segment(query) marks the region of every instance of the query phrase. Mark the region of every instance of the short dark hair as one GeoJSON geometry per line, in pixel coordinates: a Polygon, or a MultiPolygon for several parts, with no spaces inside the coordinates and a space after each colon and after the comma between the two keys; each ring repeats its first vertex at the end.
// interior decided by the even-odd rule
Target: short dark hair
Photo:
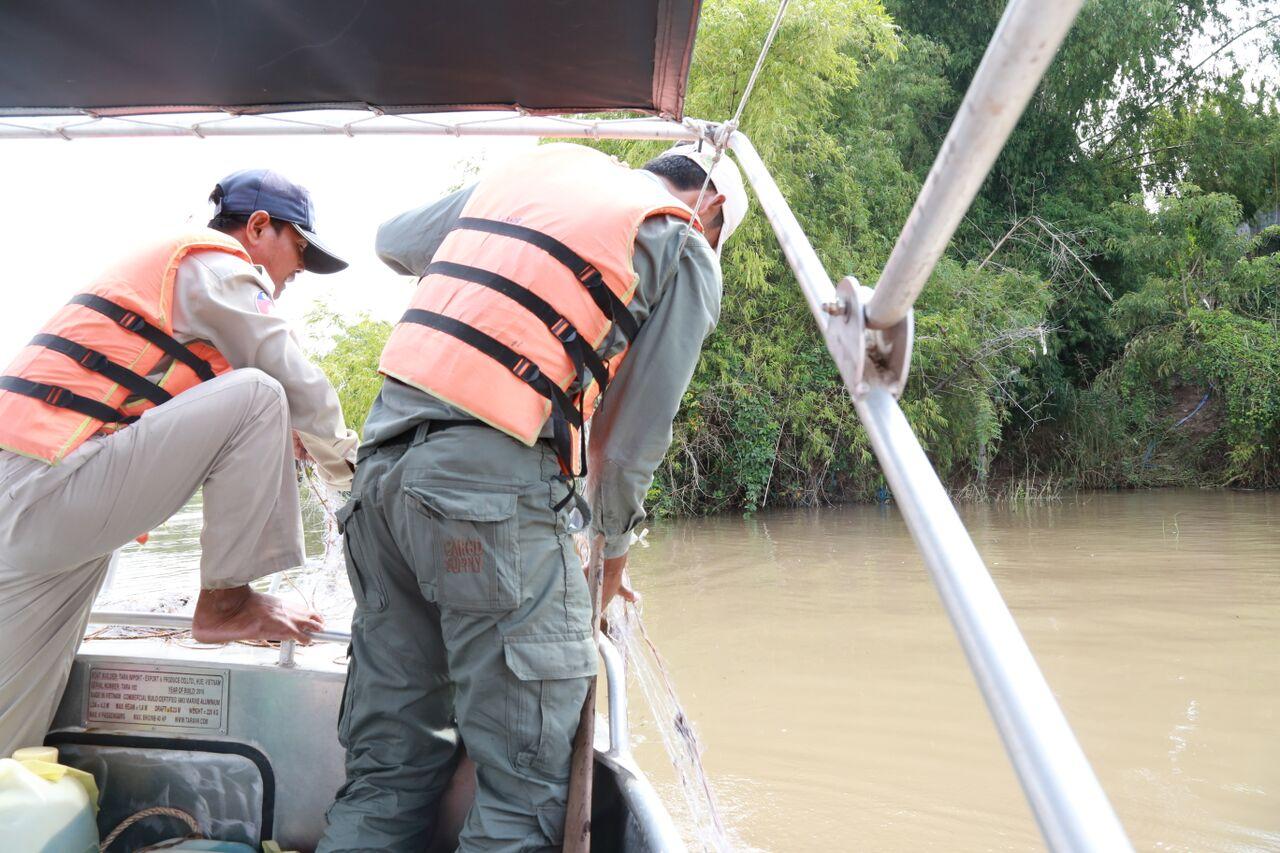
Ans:
{"type": "Polygon", "coordinates": [[[643,169],[668,180],[679,190],[700,190],[707,179],[707,172],[699,165],[688,157],[661,155],[643,165],[643,169]]]}
{"type": "MultiPolygon", "coordinates": [[[[688,157],[662,155],[644,164],[643,169],[668,180],[679,190],[701,190],[706,183],[709,192],[717,192],[714,183],[708,183],[706,170],[688,157]]],[[[711,221],[704,224],[707,228],[721,227],[725,221],[722,208],[711,221]]]]}
{"type": "MultiPolygon", "coordinates": [[[[246,214],[218,213],[207,223],[207,227],[225,234],[229,234],[247,225],[250,215],[246,214]]],[[[286,223],[282,220],[272,218],[271,223],[277,234],[286,223]]]]}

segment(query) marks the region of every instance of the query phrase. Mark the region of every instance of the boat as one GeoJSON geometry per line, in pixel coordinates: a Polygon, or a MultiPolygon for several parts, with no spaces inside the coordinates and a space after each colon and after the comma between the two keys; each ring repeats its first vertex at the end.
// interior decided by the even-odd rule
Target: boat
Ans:
{"type": "MultiPolygon", "coordinates": [[[[777,237],[951,619],[1046,841],[1051,850],[1130,850],[1118,819],[963,525],[898,405],[910,365],[914,302],[1081,7],[1083,0],[1011,0],[875,289],[848,277],[834,284],[738,120],[788,4],[782,0],[734,116],[716,120],[686,117],[683,104],[701,0],[433,3],[387,0],[374,4],[255,0],[227,6],[140,0],[94,6],[70,0],[45,0],[0,11],[0,52],[10,73],[0,82],[0,139],[74,140],[117,137],[311,135],[417,135],[697,141],[738,162],[777,237]]],[[[345,635],[321,634],[313,646],[195,648],[158,639],[97,639],[83,643],[47,742],[99,780],[103,805],[98,822],[104,833],[152,808],[181,808],[211,836],[256,847],[270,841],[298,851],[313,847],[323,828],[323,813],[342,777],[342,756],[333,733],[342,697],[345,635]]],[[[591,825],[594,850],[683,851],[679,831],[630,753],[622,660],[607,640],[599,641],[609,702],[607,734],[596,741],[591,825]]],[[[154,813],[131,826],[130,848],[187,833],[173,813],[154,813]]],[[[186,618],[139,613],[96,613],[94,623],[183,630],[186,618]]],[[[461,782],[445,798],[437,849],[448,849],[469,794],[461,782]]]]}
{"type": "MultiPolygon", "coordinates": [[[[75,660],[68,684],[45,744],[58,747],[61,761],[94,774],[101,790],[99,826],[103,838],[134,815],[151,808],[179,809],[195,818],[201,834],[258,849],[266,841],[275,841],[285,850],[312,850],[324,832],[324,814],[344,778],[344,755],[335,735],[345,679],[347,633],[318,633],[312,646],[235,644],[207,648],[169,639],[190,629],[189,616],[96,611],[91,623],[153,629],[153,636],[86,639],[75,660]]],[[[608,703],[608,726],[597,737],[592,805],[592,850],[637,852],[685,850],[677,827],[631,753],[623,660],[610,641],[600,640],[608,703]]],[[[473,793],[474,778],[459,772],[443,800],[433,850],[452,851],[473,793]]],[[[172,815],[157,815],[128,827],[112,850],[134,849],[189,834],[189,828],[172,815]]]]}

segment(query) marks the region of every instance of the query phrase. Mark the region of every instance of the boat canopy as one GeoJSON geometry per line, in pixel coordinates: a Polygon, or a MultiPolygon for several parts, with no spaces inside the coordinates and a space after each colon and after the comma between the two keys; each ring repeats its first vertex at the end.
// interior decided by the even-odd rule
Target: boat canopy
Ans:
{"type": "Polygon", "coordinates": [[[701,0],[634,0],[606,4],[593,0],[489,0],[473,3],[414,0],[245,0],[114,0],[109,3],[85,3],[81,0],[15,0],[0,7],[0,116],[85,114],[99,116],[207,112],[252,114],[324,109],[370,109],[391,114],[507,109],[536,114],[630,111],[683,119],[684,95],[701,0]]]}

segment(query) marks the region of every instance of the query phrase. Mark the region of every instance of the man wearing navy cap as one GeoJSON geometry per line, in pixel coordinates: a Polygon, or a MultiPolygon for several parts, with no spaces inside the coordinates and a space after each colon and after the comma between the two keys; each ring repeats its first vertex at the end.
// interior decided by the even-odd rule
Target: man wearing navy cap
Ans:
{"type": "MultiPolygon", "coordinates": [[[[214,348],[226,363],[219,375],[178,392],[121,428],[109,423],[63,457],[41,458],[16,446],[0,450],[0,652],[0,756],[18,747],[41,744],[65,685],[94,600],[118,548],[168,519],[202,488],[204,523],[201,539],[200,590],[192,621],[197,640],[216,643],[242,639],[304,640],[324,625],[321,616],[249,589],[250,581],[304,563],[303,538],[294,457],[313,458],[324,481],[333,488],[350,488],[358,436],[346,427],[337,395],[321,370],[308,360],[273,304],[297,272],[334,273],[348,265],[318,240],[310,194],[272,170],[248,170],[226,176],[213,190],[214,215],[207,229],[188,229],[124,260],[117,269],[142,271],[135,283],[105,275],[90,292],[119,300],[147,287],[164,294],[152,325],[171,323],[171,340],[195,353],[214,348]],[[171,293],[155,284],[156,257],[169,258],[169,245],[180,247],[171,293]]],[[[61,334],[92,350],[110,352],[131,329],[103,332],[80,307],[54,316],[61,334]]],[[[164,358],[138,380],[163,387],[175,361],[164,358]]],[[[30,355],[12,364],[6,374],[30,372],[30,355]]],[[[22,402],[38,424],[43,401],[22,402]]],[[[93,380],[62,368],[68,383],[93,380]]]]}

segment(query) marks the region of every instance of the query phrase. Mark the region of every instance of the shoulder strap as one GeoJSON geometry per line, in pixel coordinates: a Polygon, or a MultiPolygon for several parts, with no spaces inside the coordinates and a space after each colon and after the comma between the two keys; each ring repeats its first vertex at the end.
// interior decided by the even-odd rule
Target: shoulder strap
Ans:
{"type": "Polygon", "coordinates": [[[620,329],[629,343],[633,341],[640,328],[626,306],[606,284],[600,272],[592,265],[567,246],[551,236],[539,231],[503,221],[469,217],[459,217],[454,228],[497,234],[532,244],[546,252],[567,268],[583,285],[601,312],[620,329]]]}
{"type": "MultiPolygon", "coordinates": [[[[582,412],[576,408],[566,393],[546,376],[536,364],[482,331],[466,323],[444,315],[420,309],[408,309],[401,319],[401,323],[416,323],[447,334],[483,353],[501,364],[551,402],[553,431],[552,441],[558,458],[566,472],[570,472],[572,455],[572,427],[581,430],[583,422],[582,412]]],[[[581,469],[576,476],[586,475],[586,457],[583,453],[581,469]]]]}
{"type": "Polygon", "coordinates": [[[195,355],[187,347],[159,328],[149,323],[138,314],[100,296],[85,293],[72,296],[71,303],[81,305],[102,314],[115,322],[123,328],[138,335],[159,348],[167,354],[191,368],[202,381],[212,380],[216,375],[209,363],[195,355]]]}
{"type": "Polygon", "coordinates": [[[594,349],[581,336],[573,325],[537,294],[520,284],[497,274],[476,267],[444,261],[430,263],[423,276],[438,274],[478,284],[500,293],[516,302],[538,318],[560,342],[574,365],[575,373],[585,387],[584,367],[600,385],[601,394],[606,389],[609,379],[608,370],[594,349]]]}
{"type": "Polygon", "coordinates": [[[167,402],[173,397],[169,392],[123,366],[112,361],[105,355],[66,338],[44,333],[35,336],[29,344],[33,346],[41,346],[66,355],[88,370],[99,374],[157,405],[167,402]]]}

